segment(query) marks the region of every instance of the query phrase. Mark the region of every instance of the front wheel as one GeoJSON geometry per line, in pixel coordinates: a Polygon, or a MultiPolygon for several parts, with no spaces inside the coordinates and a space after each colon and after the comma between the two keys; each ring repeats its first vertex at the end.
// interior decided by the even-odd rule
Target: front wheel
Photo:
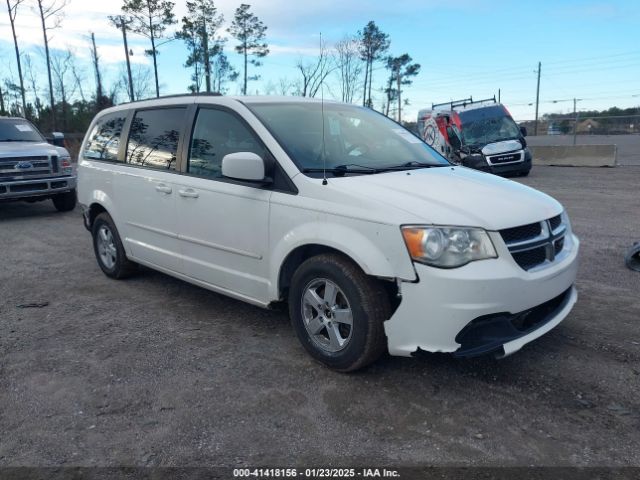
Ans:
{"type": "Polygon", "coordinates": [[[63,212],[71,211],[75,208],[77,201],[77,194],[75,189],[66,192],[53,195],[52,200],[55,207],[58,211],[63,212]]]}
{"type": "Polygon", "coordinates": [[[317,360],[333,369],[344,372],[357,370],[373,362],[384,352],[386,345],[383,323],[390,316],[390,305],[387,293],[378,280],[368,276],[355,264],[343,256],[336,254],[323,254],[309,259],[300,266],[293,276],[289,297],[289,307],[292,324],[300,341],[306,350],[317,360]]]}

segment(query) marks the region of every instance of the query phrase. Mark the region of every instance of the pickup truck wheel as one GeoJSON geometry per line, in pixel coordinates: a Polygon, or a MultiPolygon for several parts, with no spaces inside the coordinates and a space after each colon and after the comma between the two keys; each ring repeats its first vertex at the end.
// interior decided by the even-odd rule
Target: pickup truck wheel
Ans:
{"type": "Polygon", "coordinates": [[[383,323],[390,315],[389,299],[386,292],[377,280],[368,276],[355,264],[343,256],[336,254],[323,254],[311,258],[302,263],[293,276],[289,296],[289,306],[291,321],[298,337],[305,349],[317,360],[333,369],[345,372],[357,370],[375,361],[386,350],[386,340],[383,323]]]}
{"type": "Polygon", "coordinates": [[[117,230],[110,216],[106,213],[100,213],[93,222],[92,233],[94,250],[98,264],[104,273],[111,278],[120,279],[130,276],[137,270],[137,264],[128,260],[117,230]]]}
{"type": "Polygon", "coordinates": [[[70,211],[74,209],[76,205],[77,201],[77,194],[75,189],[66,192],[53,195],[52,200],[55,207],[58,211],[63,212],[70,211]]]}

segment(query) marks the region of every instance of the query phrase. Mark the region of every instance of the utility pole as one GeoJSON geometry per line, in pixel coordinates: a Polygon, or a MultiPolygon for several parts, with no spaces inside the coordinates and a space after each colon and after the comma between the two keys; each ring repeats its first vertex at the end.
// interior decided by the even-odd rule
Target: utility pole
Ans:
{"type": "Polygon", "coordinates": [[[536,100],[535,113],[534,132],[534,136],[536,136],[538,132],[538,122],[539,100],[540,83],[541,69],[541,62],[538,63],[537,75],[537,79],[536,100]]]}
{"type": "Polygon", "coordinates": [[[579,115],[576,107],[577,101],[580,101],[580,99],[573,98],[573,107],[574,105],[573,112],[574,118],[573,139],[573,145],[575,146],[577,142],[576,143],[577,131],[577,126],[579,118],[579,115]]]}

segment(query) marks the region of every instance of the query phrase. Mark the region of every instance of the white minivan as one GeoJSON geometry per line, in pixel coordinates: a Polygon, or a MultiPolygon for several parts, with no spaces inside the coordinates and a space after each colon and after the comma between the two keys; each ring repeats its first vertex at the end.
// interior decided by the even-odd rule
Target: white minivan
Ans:
{"type": "Polygon", "coordinates": [[[79,154],[78,193],[99,266],[108,277],[125,278],[141,264],[211,290],[264,307],[287,301],[292,324],[303,346],[315,358],[337,371],[351,371],[370,364],[386,350],[393,355],[410,356],[419,352],[450,352],[463,358],[488,353],[505,357],[553,328],[568,315],[577,298],[575,283],[579,245],[562,204],[543,193],[500,177],[451,164],[411,132],[371,109],[339,103],[296,98],[200,96],[167,97],[121,105],[101,111],[91,124],[79,154]]]}

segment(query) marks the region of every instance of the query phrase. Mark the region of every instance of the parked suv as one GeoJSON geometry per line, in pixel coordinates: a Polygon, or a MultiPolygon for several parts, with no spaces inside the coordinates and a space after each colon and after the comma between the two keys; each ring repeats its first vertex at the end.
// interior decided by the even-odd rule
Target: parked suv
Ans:
{"type": "Polygon", "coordinates": [[[303,346],[314,358],[339,371],[351,371],[369,364],[387,349],[393,355],[409,356],[422,350],[468,356],[491,353],[501,356],[511,354],[560,323],[575,304],[578,239],[573,235],[567,214],[558,202],[541,192],[499,177],[453,165],[413,134],[373,110],[352,105],[295,98],[253,97],[183,96],[130,103],[107,109],[96,116],[84,140],[79,159],[79,199],[84,208],[85,226],[92,232],[96,262],[107,276],[120,279],[134,273],[138,263],[225,295],[264,307],[287,301],[292,324],[303,346]]]}
{"type": "Polygon", "coordinates": [[[69,211],[74,209],[76,204],[76,180],[68,151],[61,146],[49,144],[35,126],[25,119],[0,117],[0,201],[24,200],[32,202],[51,198],[58,211],[69,211]]]}

